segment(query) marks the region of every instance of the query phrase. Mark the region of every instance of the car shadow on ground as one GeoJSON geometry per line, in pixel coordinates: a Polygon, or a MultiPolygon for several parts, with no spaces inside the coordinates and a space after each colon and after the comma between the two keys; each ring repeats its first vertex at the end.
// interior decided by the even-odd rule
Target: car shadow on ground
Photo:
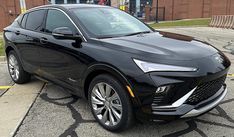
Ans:
{"type": "Polygon", "coordinates": [[[86,100],[82,99],[70,94],[62,88],[52,84],[48,84],[50,85],[46,85],[45,90],[41,93],[40,98],[45,101],[49,103],[53,103],[54,105],[66,107],[69,109],[74,122],[70,124],[70,126],[62,133],[58,136],[64,137],[69,135],[73,137],[80,136],[80,131],[81,131],[83,136],[86,132],[90,135],[102,136],[102,134],[92,134],[88,133],[90,131],[84,131],[85,127],[84,127],[79,130],[80,127],[87,125],[86,127],[92,127],[92,128],[102,132],[107,132],[103,135],[114,136],[140,136],[144,135],[151,136],[156,135],[168,137],[181,136],[181,135],[190,134],[190,133],[195,136],[198,135],[206,137],[210,135],[205,134],[213,127],[218,127],[225,128],[233,130],[234,128],[234,119],[221,107],[226,105],[224,104],[234,103],[234,98],[223,101],[220,105],[210,112],[200,117],[192,119],[179,120],[168,122],[152,122],[142,123],[136,122],[136,124],[130,129],[120,133],[111,133],[103,129],[97,124],[92,116],[86,100]],[[59,96],[57,91],[64,92],[63,96],[59,96]],[[211,125],[209,127],[203,125],[211,125]],[[54,89],[51,93],[51,89],[54,89]]]}

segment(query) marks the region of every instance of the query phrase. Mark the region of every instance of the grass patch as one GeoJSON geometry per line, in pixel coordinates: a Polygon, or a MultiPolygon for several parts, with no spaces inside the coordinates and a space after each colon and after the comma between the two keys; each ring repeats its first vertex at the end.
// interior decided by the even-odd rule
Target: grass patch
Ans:
{"type": "Polygon", "coordinates": [[[208,26],[210,22],[210,19],[206,19],[208,18],[204,19],[194,19],[184,20],[170,21],[166,21],[158,23],[150,24],[151,27],[156,28],[174,27],[179,27],[194,26],[208,26]]]}
{"type": "Polygon", "coordinates": [[[0,35],[0,56],[4,56],[4,51],[3,42],[2,35],[0,35]]]}

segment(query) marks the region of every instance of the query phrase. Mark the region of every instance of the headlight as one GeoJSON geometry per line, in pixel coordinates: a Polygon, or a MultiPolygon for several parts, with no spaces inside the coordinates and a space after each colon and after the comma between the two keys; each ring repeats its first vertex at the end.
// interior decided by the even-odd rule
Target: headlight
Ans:
{"type": "Polygon", "coordinates": [[[170,65],[160,64],[147,62],[135,59],[133,59],[135,63],[136,63],[138,67],[140,67],[143,72],[148,73],[146,72],[158,71],[162,71],[177,72],[194,72],[198,70],[197,68],[188,67],[178,66],[170,65]]]}

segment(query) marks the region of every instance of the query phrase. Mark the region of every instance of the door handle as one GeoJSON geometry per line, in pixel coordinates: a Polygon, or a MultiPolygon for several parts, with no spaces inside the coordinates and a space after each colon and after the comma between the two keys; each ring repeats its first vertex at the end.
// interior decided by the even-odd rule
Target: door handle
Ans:
{"type": "Polygon", "coordinates": [[[16,31],[15,34],[18,35],[20,34],[20,31],[16,31]]]}
{"type": "Polygon", "coordinates": [[[47,44],[48,43],[48,39],[43,37],[40,39],[40,43],[43,44],[47,44]]]}
{"type": "Polygon", "coordinates": [[[33,38],[29,36],[26,36],[26,41],[31,42],[33,42],[33,38]]]}

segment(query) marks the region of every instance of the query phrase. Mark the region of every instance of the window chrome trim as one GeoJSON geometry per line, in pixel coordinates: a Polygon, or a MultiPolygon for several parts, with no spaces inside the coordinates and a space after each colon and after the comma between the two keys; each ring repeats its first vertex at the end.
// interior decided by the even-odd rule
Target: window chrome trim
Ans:
{"type": "Polygon", "coordinates": [[[31,9],[30,9],[25,13],[23,14],[26,14],[30,12],[32,12],[36,10],[44,9],[51,10],[51,9],[60,11],[61,12],[68,18],[78,31],[82,37],[85,42],[87,42],[87,40],[83,34],[80,30],[79,28],[75,23],[68,15],[68,14],[61,9],[54,7],[36,7],[31,9]]]}

